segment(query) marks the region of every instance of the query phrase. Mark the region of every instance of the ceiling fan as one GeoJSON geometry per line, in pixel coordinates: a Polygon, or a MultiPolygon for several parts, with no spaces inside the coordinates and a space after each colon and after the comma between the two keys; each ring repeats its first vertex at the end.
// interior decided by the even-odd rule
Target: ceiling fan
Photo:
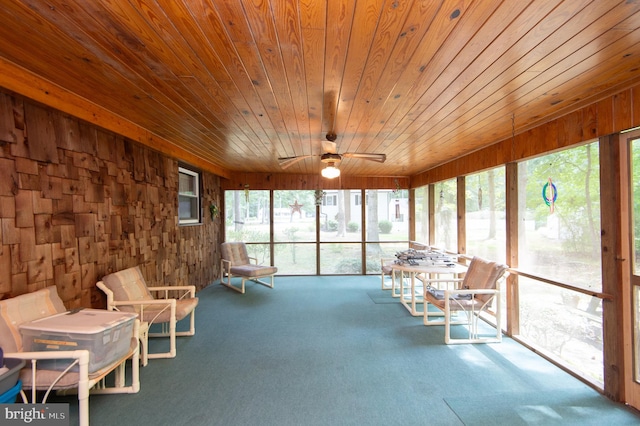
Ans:
{"type": "Polygon", "coordinates": [[[336,133],[330,132],[326,136],[327,140],[322,142],[323,146],[323,154],[317,155],[306,155],[290,157],[282,157],[278,159],[281,167],[285,169],[298,162],[307,158],[316,157],[320,157],[320,161],[327,164],[327,167],[322,170],[322,176],[329,178],[334,178],[339,176],[340,172],[335,166],[344,158],[352,158],[363,159],[383,163],[386,159],[386,154],[364,153],[349,152],[341,154],[337,153],[337,149],[335,141],[337,137],[336,133]]]}

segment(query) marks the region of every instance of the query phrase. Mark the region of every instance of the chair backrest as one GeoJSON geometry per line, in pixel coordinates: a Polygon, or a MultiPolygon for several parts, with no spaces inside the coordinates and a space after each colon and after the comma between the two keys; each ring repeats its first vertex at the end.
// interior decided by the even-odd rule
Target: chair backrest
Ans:
{"type": "Polygon", "coordinates": [[[226,242],[221,244],[221,258],[231,262],[231,266],[235,266],[246,265],[250,263],[250,261],[247,250],[245,242],[226,242]]]}
{"type": "MultiPolygon", "coordinates": [[[[154,300],[149,291],[144,277],[139,267],[137,266],[106,275],[102,278],[102,282],[107,288],[113,292],[114,300],[123,301],[154,300]]],[[[129,306],[122,306],[117,309],[124,311],[136,312],[136,308],[129,306]]]]}
{"type": "MultiPolygon", "coordinates": [[[[462,284],[463,288],[476,289],[495,289],[498,281],[504,274],[508,268],[508,266],[494,261],[489,261],[476,256],[472,258],[466,273],[462,284]]],[[[491,298],[491,295],[476,295],[476,299],[481,300],[485,302],[491,298]]]]}
{"type": "Polygon", "coordinates": [[[22,337],[19,328],[20,324],[68,311],[57,293],[57,289],[54,285],[43,289],[0,301],[0,346],[4,352],[18,352],[22,351],[22,337]]]}

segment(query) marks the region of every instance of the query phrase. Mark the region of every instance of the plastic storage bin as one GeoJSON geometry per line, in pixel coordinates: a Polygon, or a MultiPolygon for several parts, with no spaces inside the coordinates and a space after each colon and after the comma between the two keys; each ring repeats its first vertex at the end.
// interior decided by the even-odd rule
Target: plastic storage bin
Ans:
{"type": "MultiPolygon", "coordinates": [[[[110,364],[127,353],[130,347],[132,332],[136,314],[93,309],[85,309],[55,315],[23,324],[19,327],[23,338],[23,351],[64,351],[86,349],[90,351],[89,372],[94,372],[110,364]]],[[[39,361],[40,368],[59,370],[64,370],[69,366],[70,360],[53,360],[39,361]]],[[[77,371],[79,367],[75,366],[73,371],[77,371]]]]}
{"type": "Polygon", "coordinates": [[[18,382],[11,388],[5,392],[0,395],[0,404],[11,404],[16,402],[17,396],[22,388],[22,384],[19,379],[18,382]]]}
{"type": "Polygon", "coordinates": [[[11,403],[15,402],[17,394],[21,391],[21,383],[19,380],[19,375],[20,371],[25,365],[25,361],[20,359],[6,358],[4,360],[4,367],[7,367],[9,370],[0,376],[0,403],[11,403]]]}

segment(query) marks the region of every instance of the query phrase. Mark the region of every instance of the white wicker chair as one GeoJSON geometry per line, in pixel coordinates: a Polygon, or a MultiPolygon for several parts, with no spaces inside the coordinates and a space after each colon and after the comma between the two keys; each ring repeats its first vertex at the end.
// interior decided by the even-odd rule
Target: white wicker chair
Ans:
{"type": "Polygon", "coordinates": [[[481,343],[502,342],[502,333],[500,325],[501,317],[500,291],[498,285],[499,280],[506,276],[508,267],[503,264],[474,257],[471,262],[463,279],[448,278],[442,279],[424,279],[424,325],[445,325],[445,344],[462,343],[481,343]],[[483,312],[488,312],[494,302],[495,304],[496,332],[495,337],[481,337],[478,333],[478,320],[483,312]],[[451,325],[461,325],[468,325],[468,337],[459,339],[451,338],[451,325]],[[431,304],[444,314],[444,320],[430,320],[429,318],[435,316],[442,317],[442,313],[432,312],[427,308],[431,304]],[[462,319],[452,319],[452,315],[463,315],[462,319]],[[444,285],[445,289],[441,290],[435,290],[444,285]]]}
{"type": "Polygon", "coordinates": [[[257,259],[249,256],[244,242],[226,242],[221,245],[221,284],[241,293],[245,293],[245,282],[249,280],[263,285],[272,288],[274,287],[274,276],[277,272],[277,267],[261,265],[257,264],[257,259]],[[234,286],[231,280],[234,276],[242,278],[240,287],[234,286]],[[264,278],[270,278],[270,283],[261,280],[264,278]]]}
{"type": "Polygon", "coordinates": [[[142,327],[147,331],[142,340],[143,348],[143,365],[146,365],[147,359],[162,358],[172,358],[176,356],[176,336],[191,336],[195,334],[195,309],[198,304],[198,299],[195,295],[196,291],[195,286],[152,286],[148,287],[139,267],[133,267],[104,276],[96,285],[107,295],[107,309],[121,311],[138,313],[141,319],[142,327]],[[169,352],[148,353],[148,344],[145,337],[169,337],[169,352]],[[189,330],[180,332],[176,331],[176,323],[189,316],[189,330]],[[151,332],[153,324],[161,324],[161,331],[151,332]]]}
{"type": "Polygon", "coordinates": [[[22,338],[19,328],[21,324],[66,312],[63,302],[59,297],[55,286],[0,301],[0,346],[5,351],[4,357],[27,360],[27,364],[20,372],[22,387],[21,395],[23,403],[46,403],[51,391],[63,392],[69,390],[77,391],[79,410],[79,426],[89,425],[89,394],[137,393],[140,389],[139,374],[139,349],[138,334],[139,320],[135,319],[130,342],[129,352],[96,371],[89,371],[90,353],[87,349],[62,351],[23,351],[22,338]],[[48,369],[46,361],[57,360],[57,364],[68,364],[68,369],[61,371],[48,369]],[[125,385],[125,367],[128,359],[131,359],[131,380],[129,385],[125,385]],[[105,379],[113,371],[115,375],[115,381],[111,386],[105,379]],[[46,391],[38,402],[37,391],[46,391]]]}

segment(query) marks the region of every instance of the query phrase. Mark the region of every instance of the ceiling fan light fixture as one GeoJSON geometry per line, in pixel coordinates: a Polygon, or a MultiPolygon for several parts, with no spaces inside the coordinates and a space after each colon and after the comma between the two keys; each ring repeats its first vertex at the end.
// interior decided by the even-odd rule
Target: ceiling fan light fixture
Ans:
{"type": "Polygon", "coordinates": [[[325,168],[321,170],[321,174],[324,178],[331,179],[337,178],[340,174],[340,170],[339,169],[335,167],[335,163],[331,162],[329,162],[326,168],[325,168]]]}

